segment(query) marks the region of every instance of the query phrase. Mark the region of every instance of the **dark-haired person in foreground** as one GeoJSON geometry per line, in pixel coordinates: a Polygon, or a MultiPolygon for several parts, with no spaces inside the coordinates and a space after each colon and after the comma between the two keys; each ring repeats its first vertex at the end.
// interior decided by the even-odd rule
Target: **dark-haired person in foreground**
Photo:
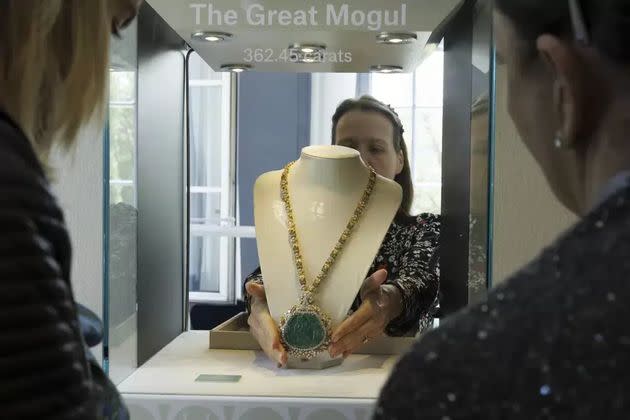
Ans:
{"type": "Polygon", "coordinates": [[[557,199],[581,218],[579,222],[543,251],[537,258],[489,294],[487,301],[465,309],[422,338],[408,355],[402,358],[383,390],[375,409],[375,419],[589,419],[630,419],[630,174],[630,3],[626,0],[496,0],[495,19],[497,48],[508,73],[509,111],[526,146],[538,162],[557,199]]]}

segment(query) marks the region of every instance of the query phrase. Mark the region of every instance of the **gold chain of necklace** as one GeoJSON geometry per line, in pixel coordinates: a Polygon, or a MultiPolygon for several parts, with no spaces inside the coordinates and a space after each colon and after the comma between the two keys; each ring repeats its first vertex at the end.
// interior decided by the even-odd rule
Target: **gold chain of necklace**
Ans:
{"type": "Polygon", "coordinates": [[[298,274],[298,279],[303,291],[312,294],[327,275],[340,252],[350,236],[354,228],[358,223],[368,203],[374,188],[376,180],[376,174],[372,169],[368,183],[360,200],[354,212],[347,225],[330,254],[312,285],[308,287],[301,253],[295,223],[292,206],[290,200],[288,189],[288,176],[290,168],[296,162],[291,162],[285,167],[281,177],[281,197],[284,203],[288,221],[288,226],[289,238],[294,260],[298,274]]]}

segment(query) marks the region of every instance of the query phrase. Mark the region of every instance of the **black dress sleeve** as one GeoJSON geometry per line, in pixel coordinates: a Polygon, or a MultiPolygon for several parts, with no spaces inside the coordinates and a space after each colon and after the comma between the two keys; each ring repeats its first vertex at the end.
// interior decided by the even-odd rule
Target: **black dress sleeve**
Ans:
{"type": "MultiPolygon", "coordinates": [[[[433,311],[436,305],[439,289],[439,244],[440,222],[439,216],[430,214],[421,214],[414,223],[402,228],[400,236],[387,239],[394,241],[404,241],[394,254],[388,256],[389,264],[388,283],[396,286],[401,292],[403,303],[403,312],[387,326],[386,333],[391,336],[400,336],[414,332],[432,322],[433,311]]],[[[385,251],[388,246],[384,246],[385,251]]]]}
{"type": "Polygon", "coordinates": [[[249,296],[245,288],[245,286],[248,282],[253,281],[258,283],[263,284],[263,278],[260,266],[255,269],[252,273],[245,278],[243,285],[242,293],[247,305],[246,307],[249,314],[251,311],[251,304],[249,296]]]}
{"type": "Polygon", "coordinates": [[[244,284],[245,284],[251,281],[254,281],[262,283],[262,277],[261,268],[259,267],[246,277],[244,284]]]}
{"type": "MultiPolygon", "coordinates": [[[[0,403],[3,418],[90,419],[97,417],[91,376],[68,278],[68,265],[50,239],[55,236],[67,238],[67,234],[56,204],[51,200],[45,184],[18,156],[5,148],[0,148],[0,403]]],[[[10,140],[1,136],[0,140],[10,140]]]]}

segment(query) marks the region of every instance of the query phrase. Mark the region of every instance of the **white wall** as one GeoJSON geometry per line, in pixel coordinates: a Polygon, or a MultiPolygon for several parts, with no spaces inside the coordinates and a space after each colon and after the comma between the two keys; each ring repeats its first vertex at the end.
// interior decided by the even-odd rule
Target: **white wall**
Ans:
{"type": "MultiPolygon", "coordinates": [[[[103,263],[103,209],[102,190],[103,174],[103,138],[102,125],[92,124],[81,133],[76,150],[71,155],[63,156],[56,154],[51,163],[56,170],[53,182],[53,189],[64,211],[67,225],[70,234],[73,251],[71,279],[75,300],[94,311],[102,320],[103,312],[103,263]]],[[[99,347],[92,350],[97,359],[101,361],[102,353],[99,347]]]]}
{"type": "Polygon", "coordinates": [[[496,156],[495,167],[493,273],[494,285],[498,284],[537,255],[546,245],[551,244],[558,235],[576,221],[576,217],[560,204],[552,194],[542,173],[532,156],[524,146],[508,113],[506,96],[507,90],[506,76],[503,66],[499,66],[497,74],[496,156]]]}

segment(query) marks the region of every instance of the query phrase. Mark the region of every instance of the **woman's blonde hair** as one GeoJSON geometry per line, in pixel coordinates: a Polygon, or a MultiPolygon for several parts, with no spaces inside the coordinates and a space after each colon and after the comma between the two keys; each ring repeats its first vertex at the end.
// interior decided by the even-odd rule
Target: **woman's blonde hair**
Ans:
{"type": "Polygon", "coordinates": [[[67,149],[73,145],[81,126],[93,117],[103,118],[107,83],[111,22],[109,0],[1,0],[0,5],[0,107],[14,119],[26,134],[43,163],[46,163],[52,147],[57,144],[67,149]]]}

